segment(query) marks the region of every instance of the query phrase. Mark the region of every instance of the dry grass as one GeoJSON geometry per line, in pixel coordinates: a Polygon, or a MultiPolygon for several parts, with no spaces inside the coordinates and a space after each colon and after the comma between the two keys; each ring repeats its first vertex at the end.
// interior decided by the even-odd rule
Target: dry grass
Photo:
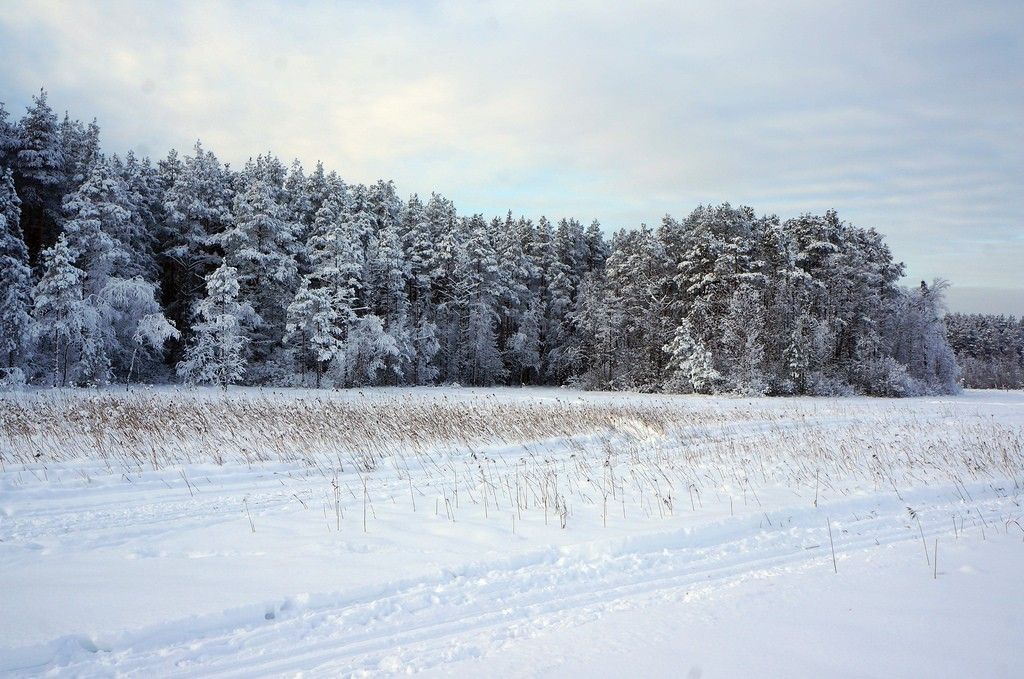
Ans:
{"type": "Polygon", "coordinates": [[[331,484],[325,505],[332,506],[333,523],[340,525],[341,493],[363,504],[363,525],[373,518],[373,499],[405,497],[415,511],[417,501],[454,521],[467,502],[488,516],[503,511],[521,519],[523,511],[543,512],[544,519],[565,527],[579,506],[597,507],[605,523],[610,515],[644,514],[647,518],[700,509],[709,494],[718,502],[760,504],[759,489],[783,486],[817,504],[819,495],[840,496],[868,489],[893,491],[941,482],[968,496],[967,483],[1011,479],[1016,494],[1024,471],[1024,434],[1020,427],[979,416],[951,417],[952,412],[886,402],[664,400],[524,400],[483,396],[452,399],[415,394],[339,399],[300,395],[286,398],[253,394],[217,398],[183,391],[146,393],[39,392],[0,398],[0,464],[38,466],[76,460],[100,461],[119,473],[194,464],[292,463],[331,484]]]}

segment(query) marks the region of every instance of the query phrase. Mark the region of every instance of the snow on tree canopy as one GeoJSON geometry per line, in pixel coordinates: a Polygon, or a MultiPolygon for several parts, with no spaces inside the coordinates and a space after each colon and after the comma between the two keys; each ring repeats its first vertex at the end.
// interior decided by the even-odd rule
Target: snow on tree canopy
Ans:
{"type": "Polygon", "coordinates": [[[590,388],[754,394],[845,394],[904,395],[955,392],[961,379],[992,386],[1018,383],[1024,361],[1016,327],[952,318],[958,345],[950,348],[941,282],[907,291],[898,285],[904,270],[876,231],[844,223],[835,211],[783,220],[746,206],[702,205],[680,220],[668,214],[659,225],[620,230],[607,239],[596,219],[461,215],[444,195],[402,197],[393,182],[348,183],[318,162],[310,172],[298,160],[287,166],[269,152],[257,156],[236,171],[197,142],[186,156],[173,151],[155,164],[132,155],[104,157],[98,123],[56,118],[43,91],[16,125],[0,108],[0,193],[0,270],[5,286],[0,301],[0,368],[19,371],[37,384],[99,384],[121,380],[287,385],[568,384],[590,388]]]}

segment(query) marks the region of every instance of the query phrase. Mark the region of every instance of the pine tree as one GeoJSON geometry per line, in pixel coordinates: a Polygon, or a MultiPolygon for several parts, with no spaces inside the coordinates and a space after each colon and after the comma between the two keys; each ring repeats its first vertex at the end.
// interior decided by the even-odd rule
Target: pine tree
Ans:
{"type": "Polygon", "coordinates": [[[43,275],[33,290],[33,333],[39,344],[41,359],[52,361],[51,384],[55,386],[66,386],[77,356],[76,352],[82,347],[88,326],[82,288],[85,273],[76,267],[65,236],[61,234],[54,246],[43,252],[43,275]]]}
{"type": "Polygon", "coordinates": [[[330,195],[335,194],[343,195],[347,190],[345,185],[334,172],[326,173],[322,162],[318,161],[313,172],[308,176],[304,190],[304,200],[301,206],[303,213],[302,223],[306,226],[307,232],[315,217],[330,195]]]}
{"type": "Polygon", "coordinates": [[[87,170],[88,176],[76,191],[65,198],[63,207],[66,218],[64,231],[67,235],[69,247],[76,257],[76,263],[87,275],[86,286],[87,294],[98,294],[110,277],[129,277],[140,273],[133,264],[131,250],[139,234],[130,225],[132,214],[128,208],[127,186],[112,172],[108,163],[99,157],[87,170]]]}
{"type": "Polygon", "coordinates": [[[585,388],[600,389],[610,389],[619,360],[619,344],[622,339],[621,329],[624,325],[623,311],[608,288],[606,278],[599,272],[592,272],[582,279],[576,303],[571,315],[573,323],[577,330],[572,350],[579,355],[580,370],[569,382],[585,388]]]}
{"type": "Polygon", "coordinates": [[[440,349],[439,332],[437,325],[428,314],[422,314],[413,327],[412,344],[414,351],[414,361],[411,374],[411,383],[418,385],[433,384],[439,375],[439,370],[435,364],[435,357],[440,349]]]}
{"type": "Polygon", "coordinates": [[[67,112],[65,116],[59,127],[61,145],[64,151],[64,171],[71,186],[76,186],[85,181],[89,169],[100,153],[100,129],[95,119],[86,127],[80,121],[71,119],[67,112]]]}
{"type": "Polygon", "coordinates": [[[412,336],[410,325],[407,283],[410,278],[409,268],[404,258],[402,239],[399,231],[400,225],[396,222],[386,222],[377,236],[377,246],[374,252],[373,261],[369,263],[370,280],[367,290],[372,312],[381,319],[386,332],[390,335],[397,349],[386,367],[387,381],[395,385],[406,379],[414,362],[412,336]]]}
{"type": "Polygon", "coordinates": [[[389,363],[393,362],[398,349],[392,336],[386,332],[380,318],[372,314],[368,314],[357,319],[351,328],[341,350],[330,366],[330,373],[334,384],[342,386],[351,386],[380,383],[382,374],[389,363]]]}
{"type": "Polygon", "coordinates": [[[299,159],[294,159],[283,184],[285,199],[289,212],[289,220],[296,225],[296,237],[299,241],[304,242],[308,229],[311,225],[315,214],[312,198],[309,192],[309,182],[299,159]]]}
{"type": "Polygon", "coordinates": [[[433,231],[425,207],[417,195],[413,194],[408,201],[402,214],[401,231],[405,260],[408,264],[410,281],[410,301],[414,303],[420,298],[429,296],[435,273],[432,266],[436,245],[436,235],[433,231]]]}
{"type": "Polygon", "coordinates": [[[159,245],[163,270],[161,278],[165,313],[179,327],[184,329],[186,343],[190,336],[190,315],[205,288],[205,278],[221,263],[214,237],[225,229],[231,220],[232,189],[229,174],[213,153],[206,151],[197,141],[192,154],[181,162],[173,152],[161,165],[161,180],[165,187],[162,206],[165,217],[159,245]]]}
{"type": "Polygon", "coordinates": [[[365,257],[359,241],[356,223],[342,195],[333,193],[316,214],[307,248],[311,269],[310,277],[315,281],[315,286],[326,287],[340,318],[347,319],[355,318],[359,304],[358,297],[362,290],[365,257]]]}
{"type": "Polygon", "coordinates": [[[178,334],[176,328],[165,319],[157,299],[157,284],[144,278],[144,274],[153,272],[144,260],[145,241],[129,188],[112,163],[98,155],[93,161],[81,186],[65,199],[65,230],[68,246],[77,267],[84,271],[83,298],[88,320],[81,364],[82,379],[89,383],[104,384],[116,373],[129,382],[136,369],[141,350],[147,373],[151,372],[162,351],[164,341],[178,334]]]}
{"type": "Polygon", "coordinates": [[[294,348],[304,377],[307,366],[312,366],[315,376],[315,384],[318,389],[321,385],[321,378],[325,369],[338,355],[343,345],[345,332],[340,322],[344,310],[337,309],[328,287],[309,288],[309,279],[304,279],[292,302],[288,307],[285,343],[294,348]]]}
{"type": "Polygon", "coordinates": [[[599,272],[603,271],[606,260],[610,253],[608,245],[604,238],[600,223],[595,218],[588,227],[585,234],[586,250],[586,257],[584,270],[588,272],[599,272]]]}
{"type": "Polygon", "coordinates": [[[219,385],[224,388],[241,380],[245,374],[247,365],[245,351],[249,342],[244,326],[254,318],[254,311],[247,303],[239,301],[240,288],[236,269],[223,264],[206,278],[207,295],[196,307],[197,322],[194,326],[194,337],[186,352],[185,359],[177,365],[178,374],[189,384],[202,383],[219,385]]]}
{"type": "Polygon", "coordinates": [[[497,288],[498,268],[494,247],[488,235],[487,224],[479,214],[463,221],[462,230],[465,235],[465,241],[457,254],[453,293],[449,306],[460,332],[451,351],[455,357],[459,379],[472,385],[490,385],[504,379],[506,372],[497,343],[496,325],[497,321],[496,302],[494,294],[497,288]]]}
{"type": "Polygon", "coordinates": [[[293,222],[282,188],[276,182],[283,178],[284,169],[268,157],[246,169],[247,177],[236,196],[233,209],[234,219],[215,240],[223,248],[225,261],[237,271],[241,299],[255,309],[259,320],[253,328],[249,376],[255,381],[273,381],[283,379],[288,365],[281,353],[286,321],[286,310],[294,296],[299,283],[297,254],[299,249],[295,236],[298,226],[293,222]]]}
{"type": "Polygon", "coordinates": [[[804,394],[807,390],[809,363],[804,335],[804,329],[805,321],[803,315],[797,319],[791,331],[788,342],[784,351],[784,356],[786,376],[793,386],[793,393],[804,394]]]}
{"type": "Polygon", "coordinates": [[[41,90],[39,95],[33,98],[33,104],[20,122],[14,166],[16,183],[22,202],[22,216],[21,223],[30,257],[36,257],[42,248],[55,242],[61,220],[60,209],[60,198],[68,180],[65,170],[65,152],[62,144],[57,117],[48,103],[46,90],[41,90]]]}
{"type": "MultiPolygon", "coordinates": [[[[364,338],[359,313],[367,311],[359,300],[362,293],[365,256],[360,242],[356,220],[351,211],[344,192],[328,195],[315,217],[307,245],[310,273],[305,285],[318,299],[315,307],[303,300],[302,305],[307,311],[304,317],[309,318],[313,308],[318,310],[323,334],[321,355],[331,354],[326,366],[313,366],[317,370],[326,369],[336,386],[350,386],[366,373],[366,365],[361,365],[360,355],[368,352],[361,344],[364,338]],[[322,322],[329,317],[333,329],[329,330],[322,322]],[[329,311],[321,307],[324,302],[329,306],[329,311]]],[[[304,340],[307,354],[314,360],[318,350],[313,346],[311,335],[304,340]]]]}
{"type": "Polygon", "coordinates": [[[714,360],[710,352],[702,342],[694,338],[691,326],[688,321],[684,321],[677,329],[673,340],[663,348],[670,357],[668,363],[669,377],[666,383],[666,390],[671,392],[715,394],[723,382],[723,378],[714,365],[714,360]]]}
{"type": "Polygon", "coordinates": [[[10,170],[4,170],[0,176],[0,281],[4,282],[0,296],[0,368],[6,372],[21,368],[27,357],[27,343],[31,326],[31,298],[32,284],[28,253],[20,226],[20,200],[15,190],[13,174],[10,170]]]}
{"type": "Polygon", "coordinates": [[[18,136],[16,128],[9,120],[9,114],[3,102],[0,100],[0,167],[9,168],[13,166],[18,145],[18,136]]]}
{"type": "Polygon", "coordinates": [[[414,384],[429,384],[435,381],[439,373],[435,363],[435,358],[440,348],[437,325],[434,320],[434,292],[442,273],[435,268],[437,247],[433,226],[426,209],[417,195],[412,194],[402,215],[401,236],[403,247],[403,258],[407,266],[407,294],[409,310],[408,324],[412,331],[411,338],[412,357],[408,381],[414,384]]]}
{"type": "Polygon", "coordinates": [[[608,305],[618,309],[619,321],[615,331],[619,338],[611,383],[613,387],[649,391],[657,389],[663,381],[667,357],[663,349],[671,340],[679,323],[675,316],[675,298],[672,274],[675,267],[658,235],[646,225],[637,230],[620,234],[616,241],[606,266],[608,305]]]}
{"type": "Polygon", "coordinates": [[[124,184],[125,190],[126,208],[130,211],[132,218],[129,224],[130,232],[123,234],[122,239],[127,237],[131,245],[132,266],[136,272],[148,281],[158,281],[160,276],[160,266],[157,258],[158,234],[162,222],[165,218],[163,210],[163,194],[159,172],[153,167],[148,158],[138,159],[130,150],[123,160],[115,155],[110,160],[112,170],[124,184]]]}
{"type": "Polygon", "coordinates": [[[540,312],[539,305],[535,303],[524,311],[520,317],[515,331],[508,339],[506,343],[506,363],[509,367],[509,374],[514,375],[516,380],[521,384],[530,384],[536,382],[541,368],[540,343],[540,312]]]}
{"type": "Polygon", "coordinates": [[[899,312],[899,322],[902,327],[897,336],[905,339],[902,346],[898,346],[896,355],[906,367],[908,377],[916,383],[909,390],[920,393],[950,393],[956,391],[959,372],[953,350],[948,342],[945,321],[944,291],[949,287],[946,281],[937,278],[930,287],[923,280],[919,287],[908,294],[899,312]]]}
{"type": "Polygon", "coordinates": [[[724,330],[722,340],[723,358],[728,367],[727,374],[730,387],[733,392],[749,396],[763,396],[768,392],[769,386],[764,370],[765,366],[762,306],[760,293],[752,286],[744,284],[736,290],[730,301],[728,314],[723,324],[724,330]]]}

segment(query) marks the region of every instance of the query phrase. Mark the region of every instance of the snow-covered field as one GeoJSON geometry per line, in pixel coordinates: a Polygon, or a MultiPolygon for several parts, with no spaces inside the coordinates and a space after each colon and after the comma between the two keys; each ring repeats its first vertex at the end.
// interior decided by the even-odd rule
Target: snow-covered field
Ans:
{"type": "Polygon", "coordinates": [[[591,393],[540,389],[386,389],[341,392],[277,391],[28,392],[0,398],[0,673],[17,675],[246,676],[336,676],[414,672],[460,676],[853,676],[1024,676],[1024,392],[980,392],[930,399],[724,399],[591,393]]]}

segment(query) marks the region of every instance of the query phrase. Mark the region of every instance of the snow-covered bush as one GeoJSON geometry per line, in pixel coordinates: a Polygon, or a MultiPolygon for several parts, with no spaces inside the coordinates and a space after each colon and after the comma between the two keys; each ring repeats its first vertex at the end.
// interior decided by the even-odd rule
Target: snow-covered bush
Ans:
{"type": "Polygon", "coordinates": [[[22,389],[27,385],[27,380],[23,371],[17,367],[11,367],[7,368],[0,368],[0,392],[4,392],[17,391],[22,389]]]}

